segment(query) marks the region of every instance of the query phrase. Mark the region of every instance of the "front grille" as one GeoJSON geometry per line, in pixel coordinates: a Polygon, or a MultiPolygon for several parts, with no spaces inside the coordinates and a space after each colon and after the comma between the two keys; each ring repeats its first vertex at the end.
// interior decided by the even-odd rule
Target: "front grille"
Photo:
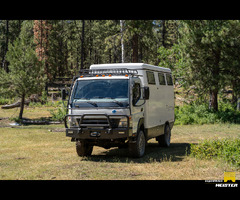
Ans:
{"type": "MultiPolygon", "coordinates": [[[[82,121],[81,127],[84,128],[93,127],[97,128],[96,127],[100,128],[109,127],[109,124],[107,119],[105,118],[97,118],[97,119],[92,118],[86,119],[88,118],[84,118],[82,121]]],[[[119,123],[120,119],[110,119],[110,121],[112,128],[117,128],[119,123]]],[[[77,119],[78,124],[78,126],[80,122],[80,118],[77,119]]]]}

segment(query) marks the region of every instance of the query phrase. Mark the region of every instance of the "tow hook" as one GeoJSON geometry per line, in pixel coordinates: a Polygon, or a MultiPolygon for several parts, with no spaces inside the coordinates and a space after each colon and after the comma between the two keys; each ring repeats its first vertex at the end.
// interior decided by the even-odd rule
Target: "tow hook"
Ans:
{"type": "Polygon", "coordinates": [[[112,130],[111,128],[108,128],[106,131],[107,134],[110,134],[112,130]]]}

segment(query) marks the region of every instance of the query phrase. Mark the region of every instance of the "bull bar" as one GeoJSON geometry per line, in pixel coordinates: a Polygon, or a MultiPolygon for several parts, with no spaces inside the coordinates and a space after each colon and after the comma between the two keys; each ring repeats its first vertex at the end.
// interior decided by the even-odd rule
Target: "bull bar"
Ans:
{"type": "Polygon", "coordinates": [[[129,116],[127,115],[118,115],[98,114],[84,114],[80,115],[72,114],[67,114],[64,119],[64,123],[66,130],[66,136],[71,137],[77,139],[112,139],[127,138],[129,135],[129,130],[133,130],[129,126],[130,122],[129,121],[129,116]],[[93,116],[100,117],[104,117],[107,119],[107,123],[103,124],[84,124],[83,121],[86,117],[90,117],[88,116],[95,117],[93,116]],[[112,117],[126,117],[127,119],[127,126],[125,127],[114,127],[110,119],[112,117]],[[78,126],[70,127],[68,127],[67,122],[67,118],[69,117],[78,117],[79,121],[78,126]],[[98,128],[101,127],[103,128],[98,128]]]}

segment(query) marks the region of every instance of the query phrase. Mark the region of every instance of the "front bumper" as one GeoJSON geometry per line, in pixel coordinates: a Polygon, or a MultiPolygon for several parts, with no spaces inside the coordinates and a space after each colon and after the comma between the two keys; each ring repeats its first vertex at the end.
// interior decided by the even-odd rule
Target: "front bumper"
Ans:
{"type": "Polygon", "coordinates": [[[96,114],[85,114],[81,115],[66,115],[64,119],[65,126],[66,130],[66,135],[67,137],[71,137],[77,139],[115,139],[128,138],[132,131],[132,129],[129,125],[129,117],[126,115],[118,115],[96,114]],[[86,119],[86,117],[94,117],[94,116],[106,118],[107,122],[106,124],[84,124],[84,119],[86,119]],[[127,126],[125,127],[114,127],[112,123],[111,122],[110,117],[126,117],[127,119],[127,126]],[[67,118],[70,117],[76,117],[80,120],[78,126],[72,127],[68,127],[67,124],[67,118]]]}

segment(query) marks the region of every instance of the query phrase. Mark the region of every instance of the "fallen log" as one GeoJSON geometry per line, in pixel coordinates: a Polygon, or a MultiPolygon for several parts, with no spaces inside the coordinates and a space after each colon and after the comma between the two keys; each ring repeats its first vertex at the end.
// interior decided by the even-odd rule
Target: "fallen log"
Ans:
{"type": "MultiPolygon", "coordinates": [[[[20,107],[21,102],[19,101],[18,101],[14,103],[9,105],[5,105],[0,108],[4,109],[9,109],[17,107],[20,107]]],[[[25,104],[24,102],[25,105],[29,105],[30,101],[31,100],[25,100],[25,104]]]]}
{"type": "Polygon", "coordinates": [[[60,124],[63,122],[58,121],[54,121],[40,120],[22,120],[21,123],[25,125],[43,125],[56,124],[60,124]]]}

